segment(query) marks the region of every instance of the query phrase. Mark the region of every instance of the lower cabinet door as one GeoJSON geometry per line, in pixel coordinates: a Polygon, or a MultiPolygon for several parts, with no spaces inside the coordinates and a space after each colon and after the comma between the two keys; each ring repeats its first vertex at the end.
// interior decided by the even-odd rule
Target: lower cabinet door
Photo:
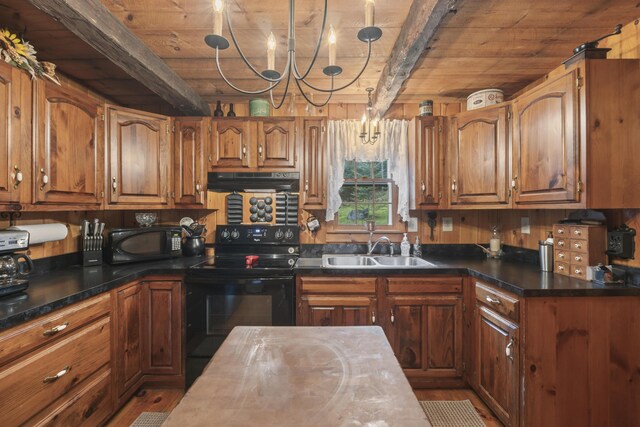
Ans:
{"type": "Polygon", "coordinates": [[[517,325],[485,307],[477,305],[475,309],[476,347],[475,385],[477,393],[488,405],[506,426],[518,426],[518,404],[519,400],[518,375],[519,354],[518,345],[519,330],[517,325]]]}
{"type": "Polygon", "coordinates": [[[144,295],[142,283],[137,282],[115,290],[115,307],[116,339],[114,359],[115,377],[115,384],[118,398],[122,397],[141,378],[143,371],[143,345],[142,341],[144,336],[144,295]]]}
{"type": "Polygon", "coordinates": [[[376,311],[377,301],[375,297],[371,296],[318,296],[310,295],[302,297],[299,316],[299,325],[304,326],[363,326],[377,324],[376,311]]]}
{"type": "Polygon", "coordinates": [[[144,374],[179,375],[182,371],[181,358],[182,352],[182,286],[180,281],[151,281],[144,284],[146,311],[145,315],[146,321],[143,353],[145,356],[143,366],[144,374]]]}
{"type": "Polygon", "coordinates": [[[463,340],[462,295],[435,295],[426,297],[420,296],[389,296],[386,305],[387,332],[389,340],[401,366],[412,383],[438,383],[441,379],[443,384],[448,380],[462,378],[462,350],[463,340]]]}

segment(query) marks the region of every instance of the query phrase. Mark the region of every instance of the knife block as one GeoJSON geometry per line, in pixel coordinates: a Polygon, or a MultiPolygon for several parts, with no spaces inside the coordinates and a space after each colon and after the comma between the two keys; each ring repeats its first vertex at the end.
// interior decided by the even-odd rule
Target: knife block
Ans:
{"type": "Polygon", "coordinates": [[[102,265],[103,261],[103,250],[85,250],[82,252],[83,266],[85,267],[102,265]]]}

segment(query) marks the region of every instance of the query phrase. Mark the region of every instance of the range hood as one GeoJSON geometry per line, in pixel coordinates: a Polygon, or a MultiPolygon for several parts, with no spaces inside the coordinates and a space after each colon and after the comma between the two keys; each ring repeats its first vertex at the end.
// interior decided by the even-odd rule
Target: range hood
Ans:
{"type": "Polygon", "coordinates": [[[298,192],[300,176],[299,172],[208,172],[208,179],[207,188],[212,191],[223,192],[241,191],[246,192],[298,192]]]}

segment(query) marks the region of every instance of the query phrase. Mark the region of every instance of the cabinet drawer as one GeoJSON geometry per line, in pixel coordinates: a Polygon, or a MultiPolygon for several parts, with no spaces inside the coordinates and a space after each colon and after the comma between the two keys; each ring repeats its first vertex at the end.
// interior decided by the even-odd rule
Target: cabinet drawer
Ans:
{"type": "Polygon", "coordinates": [[[587,253],[588,251],[588,243],[586,240],[582,240],[572,239],[570,242],[570,250],[577,252],[587,253]]]}
{"type": "Polygon", "coordinates": [[[571,239],[586,239],[588,238],[589,228],[587,227],[574,226],[570,227],[570,235],[571,239]]]}
{"type": "Polygon", "coordinates": [[[569,275],[570,269],[570,264],[567,262],[557,262],[556,260],[554,270],[557,274],[569,275]]]}
{"type": "Polygon", "coordinates": [[[571,237],[570,226],[565,225],[561,225],[555,224],[557,225],[554,225],[553,233],[554,237],[559,238],[569,238],[571,237]]]}
{"type": "Polygon", "coordinates": [[[462,293],[462,278],[449,278],[445,277],[441,278],[422,278],[402,277],[386,278],[387,294],[393,294],[436,293],[440,294],[447,293],[462,293]]]}
{"type": "Polygon", "coordinates": [[[569,250],[571,249],[570,244],[570,240],[566,238],[556,238],[555,241],[556,248],[559,249],[569,250]]]}
{"type": "Polygon", "coordinates": [[[301,289],[303,293],[330,294],[375,294],[376,290],[376,278],[348,277],[300,277],[301,289]]]}
{"type": "Polygon", "coordinates": [[[111,387],[111,369],[105,368],[92,379],[90,383],[77,394],[52,411],[44,418],[34,423],[37,427],[46,426],[50,427],[55,426],[65,427],[66,426],[94,426],[99,425],[110,416],[113,409],[111,387]]]}
{"type": "Polygon", "coordinates": [[[73,393],[92,374],[109,362],[110,352],[110,318],[106,317],[72,334],[67,337],[8,366],[0,372],[0,394],[3,398],[0,402],[0,425],[17,425],[23,423],[67,393],[73,393]]]}
{"type": "Polygon", "coordinates": [[[42,345],[47,344],[61,337],[68,335],[82,326],[108,313],[110,309],[110,293],[101,295],[57,311],[51,314],[34,320],[6,331],[0,334],[0,366],[42,345]]]}
{"type": "Polygon", "coordinates": [[[565,262],[569,262],[570,260],[570,252],[566,250],[556,250],[555,253],[555,261],[565,262]]]}
{"type": "Polygon", "coordinates": [[[519,322],[519,300],[514,296],[512,296],[480,282],[476,282],[475,289],[476,299],[483,304],[490,307],[498,313],[503,315],[516,322],[519,322]]]}
{"type": "Polygon", "coordinates": [[[588,255],[584,253],[576,252],[571,252],[570,261],[571,264],[586,267],[588,264],[588,255]]]}
{"type": "Polygon", "coordinates": [[[587,266],[571,264],[570,276],[586,280],[586,267],[587,266]]]}

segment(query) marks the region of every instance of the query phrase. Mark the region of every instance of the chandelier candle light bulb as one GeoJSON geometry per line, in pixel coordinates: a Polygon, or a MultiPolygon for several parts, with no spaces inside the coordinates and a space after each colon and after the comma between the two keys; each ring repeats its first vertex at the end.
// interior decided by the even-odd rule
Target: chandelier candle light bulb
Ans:
{"type": "Polygon", "coordinates": [[[337,39],[335,31],[333,27],[334,26],[330,26],[329,37],[328,36],[329,52],[329,66],[334,66],[336,62],[336,45],[337,39]]]}
{"type": "Polygon", "coordinates": [[[223,13],[223,0],[213,0],[214,16],[214,21],[213,34],[218,36],[222,36],[223,16],[222,11],[223,13]]]}
{"type": "Polygon", "coordinates": [[[374,27],[375,5],[374,0],[365,0],[365,27],[374,27]]]}
{"type": "Polygon", "coordinates": [[[272,31],[268,37],[267,44],[267,64],[268,62],[267,69],[270,70],[275,70],[275,53],[277,44],[276,39],[272,31]]]}

